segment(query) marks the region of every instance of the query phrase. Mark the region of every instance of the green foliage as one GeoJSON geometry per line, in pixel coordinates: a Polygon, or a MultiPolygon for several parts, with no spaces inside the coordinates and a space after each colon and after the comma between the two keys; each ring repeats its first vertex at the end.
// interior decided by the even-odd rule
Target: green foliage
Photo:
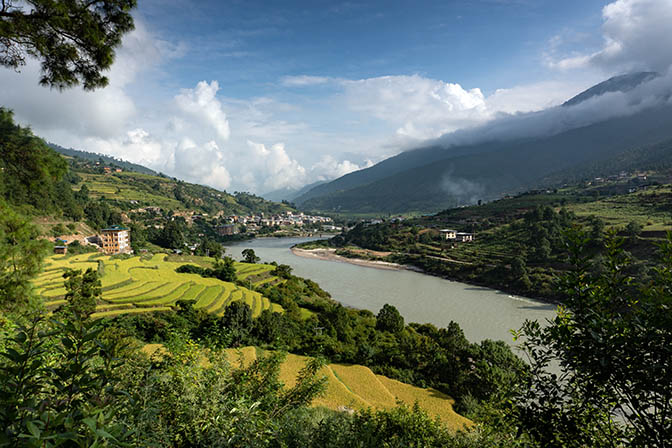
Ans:
{"type": "Polygon", "coordinates": [[[73,242],[67,245],[68,255],[74,255],[88,253],[92,253],[97,252],[96,246],[92,245],[84,245],[79,242],[79,240],[74,240],[73,242]]]}
{"type": "Polygon", "coordinates": [[[46,256],[49,245],[47,241],[39,239],[36,227],[25,218],[19,215],[4,204],[0,204],[0,308],[7,309],[19,309],[24,308],[30,296],[30,281],[41,271],[44,257],[46,256]]]}
{"type": "Polygon", "coordinates": [[[380,331],[386,331],[392,333],[398,333],[404,330],[404,319],[395,307],[386,303],[381,309],[376,317],[376,329],[380,331]]]}
{"type": "Polygon", "coordinates": [[[68,270],[64,273],[66,294],[65,297],[68,303],[66,310],[81,319],[85,319],[95,312],[97,301],[100,297],[101,293],[101,283],[97,271],[90,268],[88,268],[84,274],[79,270],[68,270]]]}
{"type": "Polygon", "coordinates": [[[14,124],[12,111],[0,107],[0,195],[11,205],[19,207],[31,207],[40,211],[49,212],[60,210],[64,203],[69,203],[73,201],[72,192],[64,179],[67,169],[67,164],[61,157],[47,146],[42,139],[34,136],[29,128],[23,128],[14,124]]]}
{"type": "Polygon", "coordinates": [[[184,233],[186,229],[186,224],[183,218],[177,217],[167,222],[154,242],[163,247],[183,250],[185,246],[185,242],[184,233]]]}
{"type": "Polygon", "coordinates": [[[195,255],[204,256],[208,256],[217,259],[221,258],[225,251],[221,244],[211,239],[207,239],[203,241],[197,248],[195,255]]]}
{"type": "Polygon", "coordinates": [[[224,259],[217,259],[215,263],[213,268],[206,270],[206,276],[213,277],[226,282],[236,282],[237,276],[233,258],[227,257],[222,258],[224,259]]]}
{"type": "Polygon", "coordinates": [[[279,352],[259,359],[246,367],[231,368],[225,361],[226,357],[216,352],[209,357],[207,368],[202,365],[201,352],[192,345],[183,352],[171,354],[160,363],[159,368],[148,365],[132,383],[131,395],[135,398],[136,405],[131,414],[130,422],[135,429],[133,446],[204,447],[236,447],[273,446],[283,430],[283,422],[295,411],[303,408],[324,389],[325,379],[316,375],[322,366],[322,361],[315,360],[301,371],[294,387],[283,389],[278,377],[283,356],[279,352]]]}
{"type": "Polygon", "coordinates": [[[27,11],[19,5],[15,6],[10,2],[3,3],[0,12],[2,27],[0,27],[0,64],[15,70],[24,65],[26,53],[41,60],[42,72],[40,84],[61,89],[82,83],[85,89],[90,90],[107,85],[108,79],[101,73],[110,68],[114,60],[114,49],[120,45],[122,36],[134,28],[133,19],[130,12],[136,5],[135,0],[100,0],[96,1],[28,0],[27,11]]]}
{"type": "Polygon", "coordinates": [[[97,229],[101,229],[113,225],[118,225],[121,221],[121,214],[117,211],[112,209],[106,202],[99,200],[90,200],[84,208],[84,215],[91,226],[97,229]]]}
{"type": "Polygon", "coordinates": [[[287,279],[291,277],[292,268],[288,265],[281,264],[276,267],[272,273],[277,276],[281,278],[287,279]]]}
{"type": "Polygon", "coordinates": [[[0,428],[0,445],[13,447],[98,446],[119,446],[129,434],[128,428],[118,423],[120,414],[118,382],[114,374],[121,363],[114,357],[114,348],[97,339],[102,329],[97,322],[85,322],[73,316],[64,321],[48,324],[36,318],[30,326],[18,328],[4,352],[0,365],[0,428]]]}
{"type": "Polygon", "coordinates": [[[246,339],[246,338],[253,326],[252,311],[248,304],[241,301],[236,301],[227,306],[222,317],[222,323],[231,333],[233,346],[240,346],[246,339]]]}
{"type": "Polygon", "coordinates": [[[353,415],[343,414],[331,414],[317,421],[310,421],[310,413],[288,421],[282,435],[282,446],[292,447],[339,448],[362,447],[409,448],[451,447],[466,446],[459,443],[457,437],[428,416],[416,406],[412,409],[403,407],[382,411],[363,411],[353,415]]]}
{"type": "Polygon", "coordinates": [[[257,257],[253,249],[251,249],[247,248],[242,251],[242,254],[244,258],[244,262],[253,264],[258,262],[261,258],[257,257]]]}
{"type": "Polygon", "coordinates": [[[60,223],[52,227],[51,232],[52,236],[57,237],[65,234],[67,231],[64,225],[60,223]]]}
{"type": "Polygon", "coordinates": [[[641,234],[642,230],[642,225],[635,221],[630,221],[626,227],[625,230],[626,233],[631,240],[634,240],[641,234]]]}
{"type": "Polygon", "coordinates": [[[548,327],[542,328],[538,322],[526,322],[521,333],[526,339],[523,345],[531,361],[531,374],[517,401],[517,419],[522,428],[543,447],[559,447],[666,446],[672,438],[672,384],[669,380],[669,373],[672,368],[672,316],[670,312],[672,279],[672,234],[661,246],[661,261],[650,281],[642,281],[628,274],[629,258],[622,248],[623,240],[609,234],[605,242],[606,252],[603,272],[591,273],[586,249],[592,241],[584,232],[574,231],[570,237],[571,264],[575,268],[564,277],[561,286],[566,295],[565,306],[548,327]],[[548,373],[551,364],[560,366],[560,374],[548,373]]]}

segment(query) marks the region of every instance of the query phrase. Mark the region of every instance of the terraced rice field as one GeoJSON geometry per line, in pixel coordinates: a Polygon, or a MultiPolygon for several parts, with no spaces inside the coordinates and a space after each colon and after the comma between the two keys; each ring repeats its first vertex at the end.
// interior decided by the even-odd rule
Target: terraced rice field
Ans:
{"type": "MultiPolygon", "coordinates": [[[[258,292],[213,278],[204,278],[199,275],[179,273],[174,271],[185,262],[166,261],[166,255],[161,254],[155,255],[151,258],[133,257],[125,259],[117,259],[97,254],[84,254],[72,256],[55,255],[47,259],[47,264],[44,271],[33,283],[37,293],[43,297],[48,308],[53,309],[65,303],[64,297],[65,293],[63,274],[67,269],[85,269],[90,267],[98,270],[101,275],[102,298],[93,317],[110,317],[125,314],[133,314],[157,311],[167,311],[179,300],[195,301],[194,307],[205,310],[210,313],[222,315],[227,305],[235,301],[243,301],[250,306],[254,317],[260,315],[263,310],[269,309],[275,312],[282,312],[282,307],[272,303],[258,292]]],[[[253,279],[250,284],[263,284],[279,281],[269,273],[275,268],[269,265],[236,263],[236,270],[243,279],[253,279]]],[[[208,263],[206,258],[203,263],[208,263]]]]}
{"type": "MultiPolygon", "coordinates": [[[[312,405],[325,407],[335,410],[372,408],[377,409],[390,409],[396,407],[400,401],[411,407],[416,403],[432,417],[438,417],[449,429],[456,430],[472,425],[471,421],[453,411],[454,399],[434,389],[425,389],[413,386],[373,373],[369,368],[359,365],[349,365],[331,364],[322,368],[320,374],[327,378],[327,388],[324,395],[314,400],[312,405]]],[[[280,380],[288,387],[294,386],[299,372],[308,361],[307,357],[289,354],[280,369],[280,380]]],[[[240,350],[230,349],[225,351],[231,364],[238,365],[242,362],[247,365],[256,359],[262,351],[253,347],[246,347],[240,350]]]]}

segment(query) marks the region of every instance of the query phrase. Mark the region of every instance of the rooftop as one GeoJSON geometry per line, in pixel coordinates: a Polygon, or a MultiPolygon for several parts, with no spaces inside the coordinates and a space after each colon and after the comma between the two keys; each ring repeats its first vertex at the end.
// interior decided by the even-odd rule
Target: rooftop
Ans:
{"type": "Polygon", "coordinates": [[[108,231],[118,231],[129,230],[128,228],[120,225],[114,225],[107,228],[102,229],[103,232],[108,231]]]}

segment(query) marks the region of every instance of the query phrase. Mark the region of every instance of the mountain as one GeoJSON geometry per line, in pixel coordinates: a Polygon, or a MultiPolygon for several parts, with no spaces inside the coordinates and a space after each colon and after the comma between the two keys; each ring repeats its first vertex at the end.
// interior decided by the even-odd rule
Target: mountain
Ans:
{"type": "Polygon", "coordinates": [[[100,161],[104,164],[113,167],[118,167],[128,171],[131,171],[145,174],[158,175],[158,173],[144,166],[101,154],[78,150],[70,148],[65,148],[53,143],[47,143],[49,147],[59,153],[69,157],[77,157],[86,160],[95,162],[100,161]]]}
{"type": "Polygon", "coordinates": [[[564,107],[575,105],[594,97],[600,96],[606,93],[613,92],[626,92],[631,90],[643,83],[652,80],[660,75],[654,72],[639,72],[637,73],[629,74],[613,77],[590,88],[567,101],[563,105],[564,107]]]}
{"type": "Polygon", "coordinates": [[[265,193],[261,194],[261,197],[268,200],[276,202],[287,201],[291,202],[296,198],[301,196],[317,186],[327,183],[329,181],[318,181],[313,183],[306,185],[300,188],[284,188],[275,190],[265,193]]]}
{"type": "MultiPolygon", "coordinates": [[[[630,149],[647,147],[672,139],[672,106],[664,105],[649,108],[628,116],[620,116],[547,136],[455,146],[448,149],[437,145],[405,152],[381,162],[373,167],[352,173],[312,189],[295,200],[303,209],[327,212],[382,214],[386,213],[431,212],[475,202],[480,199],[487,200],[545,185],[550,175],[565,170],[577,170],[581,167],[600,161],[605,161],[630,149]]],[[[650,73],[641,73],[628,76],[613,78],[591,88],[568,101],[574,105],[601,94],[620,89],[631,90],[637,82],[645,82],[657,75],[650,73]]]]}

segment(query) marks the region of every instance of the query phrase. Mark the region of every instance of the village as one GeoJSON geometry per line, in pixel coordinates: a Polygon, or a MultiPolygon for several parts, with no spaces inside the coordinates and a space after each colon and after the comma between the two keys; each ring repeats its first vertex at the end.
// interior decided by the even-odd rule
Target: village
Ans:
{"type": "Polygon", "coordinates": [[[266,216],[262,213],[245,216],[231,215],[222,217],[223,224],[217,226],[218,233],[222,236],[240,234],[243,230],[247,233],[256,234],[265,228],[268,229],[273,228],[278,230],[283,227],[306,228],[328,232],[333,232],[342,230],[342,228],[334,225],[331,217],[307,215],[302,212],[295,212],[287,211],[281,214],[275,214],[266,216]]]}
{"type": "MultiPolygon", "coordinates": [[[[288,211],[281,214],[266,215],[262,213],[244,216],[240,215],[225,215],[221,212],[211,217],[204,213],[200,214],[188,210],[186,211],[173,211],[168,220],[183,219],[187,227],[199,223],[212,228],[218,236],[225,238],[238,235],[251,237],[265,235],[286,236],[286,234],[299,232],[313,234],[340,232],[342,227],[334,225],[332,218],[323,216],[314,216],[288,211]]],[[[95,246],[98,250],[108,255],[129,254],[133,252],[131,246],[131,229],[122,225],[114,225],[101,229],[98,234],[87,236],[61,236],[53,238],[55,254],[67,254],[69,239],[76,239],[83,245],[95,246]]],[[[163,210],[158,207],[145,207],[131,211],[134,213],[162,215],[163,210]]],[[[185,250],[194,251],[201,244],[197,242],[191,244],[185,243],[185,250]]],[[[152,225],[157,228],[164,228],[165,222],[152,225]]],[[[198,237],[205,237],[204,233],[199,233],[198,237]]],[[[175,251],[181,253],[181,248],[175,251]]]]}

